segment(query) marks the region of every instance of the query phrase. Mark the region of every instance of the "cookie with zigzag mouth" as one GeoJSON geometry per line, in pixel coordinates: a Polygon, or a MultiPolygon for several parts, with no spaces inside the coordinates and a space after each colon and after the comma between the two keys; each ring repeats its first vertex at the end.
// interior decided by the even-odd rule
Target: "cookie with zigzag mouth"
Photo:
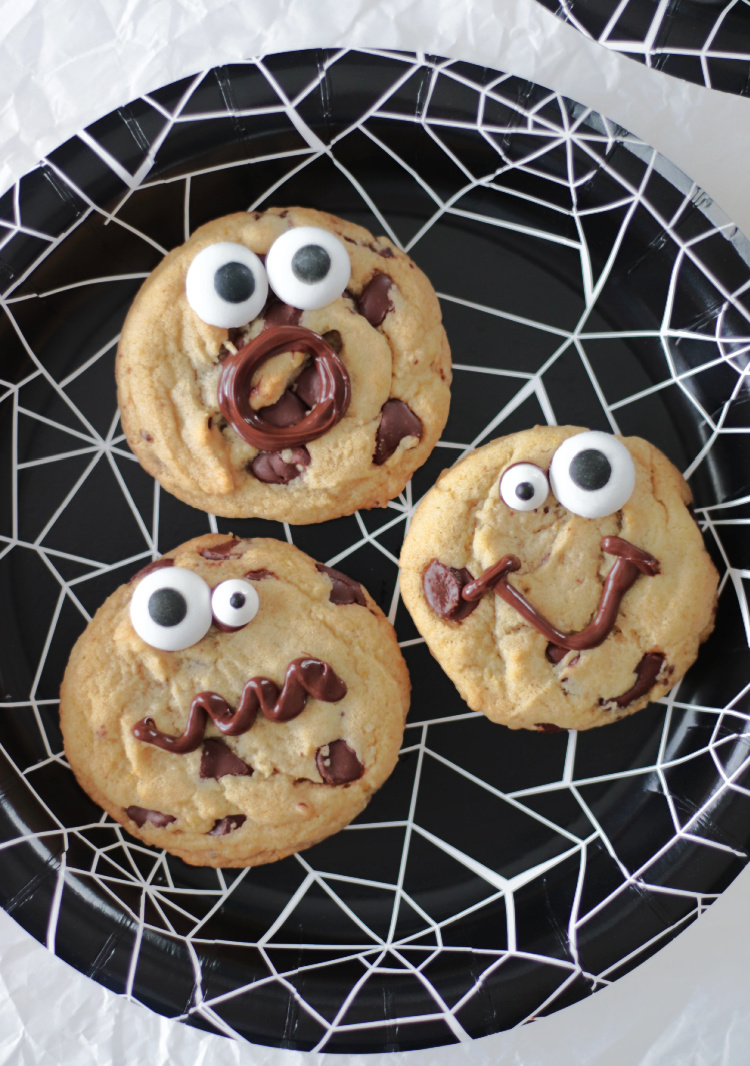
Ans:
{"type": "Polygon", "coordinates": [[[144,568],[106,600],[75,645],[63,680],[60,712],[66,755],[78,781],[91,797],[132,834],[199,866],[247,866],[270,862],[307,847],[342,828],[358,814],[392,770],[398,756],[409,699],[408,674],[391,625],[359,582],[317,563],[293,546],[268,539],[247,540],[211,533],[184,544],[144,568]]]}
{"type": "Polygon", "coordinates": [[[432,652],[472,708],[507,726],[547,731],[591,728],[631,714],[672,689],[695,659],[700,645],[713,630],[718,577],[690,508],[692,497],[685,480],[660,451],[644,440],[572,427],[538,427],[493,441],[465,457],[442,476],[416,509],[401,555],[401,590],[405,603],[432,652]]]}

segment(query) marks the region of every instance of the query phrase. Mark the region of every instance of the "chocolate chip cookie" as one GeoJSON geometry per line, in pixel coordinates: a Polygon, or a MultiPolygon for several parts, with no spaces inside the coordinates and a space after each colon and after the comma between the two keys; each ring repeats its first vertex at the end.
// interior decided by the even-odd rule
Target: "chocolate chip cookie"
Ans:
{"type": "Polygon", "coordinates": [[[409,699],[409,678],[392,627],[361,584],[316,562],[291,545],[267,539],[244,540],[213,533],[191,541],[157,559],[109,597],[75,645],[62,683],[60,715],[66,755],[79,782],[92,798],[132,834],[195,865],[240,867],[270,862],[307,847],[349,824],[389,775],[397,760],[409,699]]]}
{"type": "Polygon", "coordinates": [[[692,493],[681,475],[660,451],[644,440],[577,428],[544,426],[500,438],[469,454],[442,475],[418,506],[402,549],[402,597],[432,652],[471,708],[506,726],[547,731],[596,727],[631,714],[665,693],[685,674],[714,625],[718,577],[689,508],[692,493]]]}
{"type": "Polygon", "coordinates": [[[124,324],[117,356],[118,401],[128,443],[144,468],[170,492],[192,506],[226,517],[258,516],[295,523],[318,522],[386,503],[398,494],[435,445],[447,420],[451,374],[449,349],[436,296],[426,277],[396,245],[344,220],[311,209],[293,208],[230,215],[202,226],[154,270],[140,290],[124,324]]]}

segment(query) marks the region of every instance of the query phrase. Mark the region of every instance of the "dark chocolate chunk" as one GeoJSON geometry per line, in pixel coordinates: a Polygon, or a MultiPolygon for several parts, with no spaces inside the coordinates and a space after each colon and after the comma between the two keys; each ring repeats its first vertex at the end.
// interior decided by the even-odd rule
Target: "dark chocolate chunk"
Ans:
{"type": "Polygon", "coordinates": [[[386,401],[381,412],[381,420],[377,432],[375,452],[373,458],[374,465],[382,465],[396,450],[401,440],[407,437],[415,437],[421,441],[423,430],[422,423],[405,402],[393,398],[386,401]]]}
{"type": "Polygon", "coordinates": [[[328,567],[323,564],[316,563],[316,569],[330,578],[332,587],[329,598],[330,602],[339,605],[357,604],[366,607],[366,601],[361,585],[353,579],[335,569],[328,567]]]}
{"type": "Polygon", "coordinates": [[[337,355],[340,354],[343,348],[343,339],[340,332],[337,330],[330,330],[323,334],[323,338],[337,355]]]}
{"type": "Polygon", "coordinates": [[[276,574],[266,569],[259,569],[246,572],[244,576],[249,580],[263,580],[269,578],[277,578],[276,574]]]}
{"type": "Polygon", "coordinates": [[[244,553],[244,548],[240,547],[237,551],[237,546],[242,544],[241,540],[234,538],[221,543],[201,549],[199,553],[204,559],[215,561],[222,561],[229,558],[240,558],[244,553]]]}
{"type": "Polygon", "coordinates": [[[260,481],[270,484],[287,484],[302,474],[304,468],[310,464],[310,454],[305,446],[291,448],[291,461],[287,462],[283,459],[281,451],[269,452],[261,452],[253,459],[249,465],[250,472],[260,481]]]}
{"type": "Polygon", "coordinates": [[[174,565],[174,559],[162,557],[153,561],[140,570],[129,579],[128,584],[132,583],[152,572],[160,569],[174,565]]]}
{"type": "Polygon", "coordinates": [[[380,326],[389,312],[395,309],[389,294],[394,281],[386,274],[375,274],[364,288],[357,301],[358,312],[374,327],[380,326]]]}
{"type": "Polygon", "coordinates": [[[658,652],[649,652],[644,655],[635,668],[636,682],[629,690],[619,696],[599,700],[600,705],[606,707],[615,704],[620,708],[624,708],[630,703],[642,697],[653,687],[662,671],[665,661],[665,656],[658,652]]]}
{"type": "Polygon", "coordinates": [[[460,622],[478,606],[479,600],[465,601],[460,594],[463,588],[474,580],[467,568],[456,569],[442,564],[438,559],[433,559],[423,575],[423,587],[427,603],[438,617],[447,620],[460,622]]]}
{"type": "Polygon", "coordinates": [[[221,739],[209,738],[204,741],[201,757],[199,776],[203,779],[213,778],[218,779],[224,776],[248,776],[253,774],[253,768],[237,756],[221,739]]]}
{"type": "Polygon", "coordinates": [[[561,662],[563,658],[567,655],[568,650],[551,642],[546,646],[545,656],[549,662],[555,665],[561,662]]]}
{"type": "Polygon", "coordinates": [[[322,391],[320,378],[314,362],[311,362],[302,372],[297,378],[294,386],[296,395],[307,407],[312,408],[320,401],[322,391]]]}
{"type": "Polygon", "coordinates": [[[229,815],[215,822],[213,828],[209,831],[208,835],[219,836],[223,836],[241,827],[246,820],[246,816],[242,814],[229,815]]]}
{"type": "Polygon", "coordinates": [[[295,425],[300,422],[307,412],[305,405],[291,389],[286,389],[279,400],[275,403],[262,408],[259,413],[264,421],[276,427],[286,427],[295,425]]]}
{"type": "Polygon", "coordinates": [[[302,315],[302,310],[277,300],[268,304],[264,312],[264,330],[274,326],[291,325],[298,325],[302,315]]]}
{"type": "Polygon", "coordinates": [[[326,784],[333,785],[343,785],[360,778],[364,772],[364,766],[360,761],[355,752],[343,739],[338,739],[318,749],[316,753],[316,765],[321,776],[326,784]]]}
{"type": "Polygon", "coordinates": [[[394,254],[391,248],[386,247],[377,251],[379,255],[384,258],[394,258],[394,254]]]}
{"type": "Polygon", "coordinates": [[[539,731],[547,733],[562,732],[562,728],[554,724],[550,723],[535,723],[535,728],[539,731]]]}
{"type": "Polygon", "coordinates": [[[133,805],[125,809],[126,814],[139,828],[148,823],[154,827],[161,828],[175,821],[176,817],[171,815],[133,805]]]}

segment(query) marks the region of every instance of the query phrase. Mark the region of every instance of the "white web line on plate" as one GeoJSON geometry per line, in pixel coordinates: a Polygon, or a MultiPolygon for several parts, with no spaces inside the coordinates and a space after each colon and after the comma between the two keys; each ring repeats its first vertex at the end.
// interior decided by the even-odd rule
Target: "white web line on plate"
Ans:
{"type": "MultiPolygon", "coordinates": [[[[745,0],[730,0],[711,12],[714,20],[699,47],[681,46],[668,40],[663,44],[657,43],[669,18],[674,18],[665,0],[652,12],[647,29],[642,30],[639,37],[613,36],[618,22],[628,10],[630,0],[619,0],[604,26],[594,34],[585,24],[586,8],[580,8],[584,21],[574,13],[569,0],[563,0],[555,7],[549,0],[545,0],[545,6],[562,17],[585,36],[595,40],[612,50],[634,56],[640,56],[648,67],[653,66],[654,58],[674,56],[695,58],[700,64],[702,82],[708,89],[713,87],[710,60],[725,60],[746,65],[748,60],[747,49],[734,51],[712,47],[718,33],[724,28],[729,15],[743,16],[737,10],[744,11],[746,7],[745,0]]],[[[675,24],[679,27],[682,21],[686,21],[687,12],[680,9],[676,15],[675,24]]],[[[701,85],[701,79],[689,73],[683,75],[701,85]]],[[[734,28],[739,25],[735,19],[734,28]]]]}

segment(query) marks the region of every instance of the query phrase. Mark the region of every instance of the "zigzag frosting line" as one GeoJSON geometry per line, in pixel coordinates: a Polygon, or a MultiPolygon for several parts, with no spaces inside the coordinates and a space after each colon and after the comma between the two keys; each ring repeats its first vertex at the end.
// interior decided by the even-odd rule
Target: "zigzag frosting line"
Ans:
{"type": "Polygon", "coordinates": [[[268,720],[279,722],[291,720],[302,712],[309,696],[327,702],[337,702],[347,694],[347,687],[329,664],[314,658],[299,658],[289,664],[281,691],[275,682],[265,677],[253,677],[246,682],[237,708],[233,710],[222,695],[208,691],[197,694],[192,700],[184,733],[180,737],[161,732],[149,716],[139,720],[131,730],[137,739],[177,754],[185,754],[195,750],[202,744],[209,717],[224,736],[236,736],[248,731],[254,724],[259,709],[268,720]]]}

